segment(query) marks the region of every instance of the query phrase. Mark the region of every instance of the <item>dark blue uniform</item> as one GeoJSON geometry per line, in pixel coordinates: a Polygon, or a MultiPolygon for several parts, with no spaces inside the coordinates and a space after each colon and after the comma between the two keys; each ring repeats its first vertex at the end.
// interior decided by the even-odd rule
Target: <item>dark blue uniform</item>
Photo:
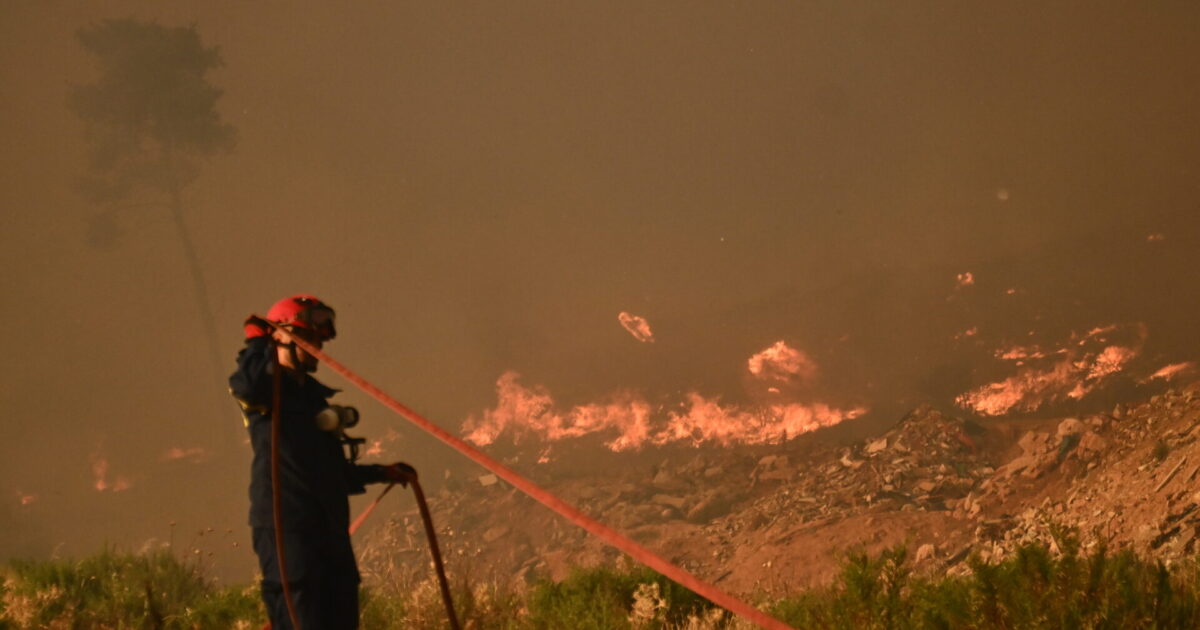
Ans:
{"type": "MultiPolygon", "coordinates": [[[[363,493],[365,484],[384,481],[383,466],[354,465],[346,459],[337,433],[320,430],[315,421],[316,414],[328,406],[328,398],[337,392],[304,373],[302,383],[285,373],[281,379],[280,440],[279,446],[282,520],[289,585],[302,630],[352,630],[358,628],[358,586],[360,579],[348,532],[349,516],[348,495],[363,493]]],[[[263,574],[262,595],[275,630],[291,630],[279,574],[273,520],[271,469],[271,410],[273,387],[273,346],[267,336],[250,339],[238,357],[238,369],[230,378],[231,391],[243,408],[254,455],[251,470],[250,497],[250,524],[253,529],[253,544],[263,574]]]]}

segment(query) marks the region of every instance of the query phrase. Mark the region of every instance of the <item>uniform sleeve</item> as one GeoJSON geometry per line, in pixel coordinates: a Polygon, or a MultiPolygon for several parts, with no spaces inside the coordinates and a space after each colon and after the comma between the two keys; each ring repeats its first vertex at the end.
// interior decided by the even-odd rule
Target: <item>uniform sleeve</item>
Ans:
{"type": "Polygon", "coordinates": [[[272,362],[270,354],[272,346],[268,337],[259,337],[247,340],[246,346],[240,352],[237,359],[237,370],[229,377],[230,392],[245,406],[270,406],[272,391],[272,362]]]}
{"type": "Polygon", "coordinates": [[[349,465],[350,487],[351,485],[350,494],[361,494],[365,492],[365,484],[381,483],[386,481],[386,476],[384,471],[385,467],[381,465],[363,465],[355,464],[349,465]]]}

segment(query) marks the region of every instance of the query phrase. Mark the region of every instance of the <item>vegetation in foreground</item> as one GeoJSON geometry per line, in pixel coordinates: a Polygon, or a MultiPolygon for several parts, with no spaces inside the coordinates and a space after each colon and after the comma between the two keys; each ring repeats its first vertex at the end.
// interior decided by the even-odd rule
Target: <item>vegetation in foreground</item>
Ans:
{"type": "MultiPolygon", "coordinates": [[[[915,576],[902,546],[875,556],[853,552],[846,557],[837,582],[762,606],[796,628],[897,629],[920,628],[1200,628],[1200,560],[1169,568],[1124,550],[1112,554],[1102,545],[1083,555],[1075,535],[1060,532],[1051,545],[1029,544],[1003,562],[989,563],[973,557],[964,576],[915,576]]],[[[35,628],[172,629],[259,628],[266,621],[255,587],[217,587],[197,568],[164,550],[137,555],[109,550],[79,561],[12,561],[5,567],[0,592],[0,630],[35,628]]],[[[517,588],[460,581],[454,588],[458,613],[466,628],[513,630],[577,629],[582,630],[731,630],[751,627],[646,568],[578,570],[562,581],[539,580],[517,588]]],[[[363,591],[363,629],[440,629],[447,626],[435,582],[390,580],[363,591]]]]}

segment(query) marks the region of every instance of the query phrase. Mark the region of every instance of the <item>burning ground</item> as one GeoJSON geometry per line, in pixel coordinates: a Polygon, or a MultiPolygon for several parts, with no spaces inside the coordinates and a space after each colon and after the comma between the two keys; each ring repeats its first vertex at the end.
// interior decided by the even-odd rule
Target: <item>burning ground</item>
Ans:
{"type": "MultiPolygon", "coordinates": [[[[997,561],[1031,540],[1050,541],[1053,526],[1079,527],[1087,548],[1104,541],[1174,562],[1191,552],[1200,526],[1200,499],[1187,489],[1200,469],[1200,452],[1191,452],[1200,430],[1200,387],[1194,362],[1156,363],[1145,355],[1148,327],[1138,323],[1092,326],[1041,342],[1032,332],[1024,344],[998,343],[984,353],[998,377],[970,386],[940,406],[923,404],[879,432],[857,437],[829,432],[868,413],[867,405],[821,401],[822,368],[812,355],[781,340],[750,355],[745,362],[746,401],[734,405],[692,390],[675,400],[652,401],[640,393],[619,390],[600,403],[560,405],[546,386],[524,384],[514,371],[499,377],[496,405],[467,419],[462,433],[574,504],[705,579],[738,593],[765,589],[780,593],[830,582],[846,550],[910,545],[920,570],[961,572],[970,554],[997,561]],[[1114,395],[1126,402],[1105,408],[1114,395]]],[[[571,567],[614,564],[618,555],[490,475],[447,475],[445,490],[433,503],[452,556],[473,571],[502,575],[563,577],[571,567]]],[[[415,511],[390,518],[363,546],[366,571],[389,574],[419,565],[425,548],[415,511]]],[[[970,274],[958,276],[959,291],[976,285],[970,274]]],[[[975,329],[964,337],[978,343],[983,336],[975,329]]]]}
{"type": "MultiPolygon", "coordinates": [[[[974,421],[926,406],[912,411],[879,435],[845,444],[832,443],[817,433],[774,444],[695,448],[667,444],[642,453],[614,452],[603,466],[584,471],[567,455],[534,466],[528,471],[561,496],[706,579],[734,592],[765,590],[780,593],[830,582],[844,552],[860,547],[874,552],[904,542],[911,548],[919,571],[965,571],[969,554],[1000,560],[1026,540],[1049,540],[1052,525],[1078,526],[1086,549],[1102,540],[1172,562],[1191,555],[1200,529],[1200,498],[1193,488],[1200,466],[1200,384],[1165,389],[1143,400],[1085,416],[974,421]]],[[[475,574],[564,576],[570,567],[617,563],[617,555],[488,474],[448,479],[447,490],[433,499],[440,534],[454,563],[475,574]]],[[[370,575],[423,568],[426,549],[415,510],[395,514],[362,545],[364,570],[370,575]]]]}

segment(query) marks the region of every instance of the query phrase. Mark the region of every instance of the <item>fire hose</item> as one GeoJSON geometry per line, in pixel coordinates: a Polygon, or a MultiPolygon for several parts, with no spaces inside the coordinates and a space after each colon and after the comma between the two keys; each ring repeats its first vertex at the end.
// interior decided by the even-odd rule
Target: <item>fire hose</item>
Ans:
{"type": "MultiPolygon", "coordinates": [[[[422,519],[439,582],[439,586],[444,604],[452,630],[459,630],[459,625],[454,608],[444,567],[429,507],[418,479],[414,478],[408,482],[412,486],[422,519]]],[[[368,505],[349,527],[349,532],[352,536],[361,526],[373,510],[377,507],[381,500],[396,483],[392,482],[376,498],[372,503],[368,505]]]]}
{"type": "MultiPolygon", "coordinates": [[[[606,544],[626,553],[632,558],[723,608],[767,630],[794,630],[787,624],[703,581],[650,550],[591,517],[439,426],[435,424],[393,398],[310,343],[292,334],[286,328],[270,323],[295,344],[345,378],[360,389],[406,420],[430,434],[568,520],[597,537],[606,544]]],[[[426,529],[433,543],[431,522],[426,520],[426,529]]],[[[424,498],[417,490],[420,502],[424,498]]]]}
{"type": "Polygon", "coordinates": [[[290,583],[287,576],[286,563],[286,555],[284,551],[284,533],[281,504],[281,489],[279,469],[279,446],[281,427],[280,413],[281,399],[282,371],[277,352],[271,352],[273,389],[272,397],[271,454],[272,504],[274,535],[278,570],[287,612],[294,630],[301,630],[298,618],[291,595],[290,583]]]}
{"type": "MultiPolygon", "coordinates": [[[[291,595],[291,589],[287,575],[282,516],[279,468],[279,448],[281,389],[281,371],[277,353],[272,353],[273,380],[271,446],[272,503],[276,553],[280,579],[289,618],[294,629],[302,630],[291,595]]],[[[415,476],[407,482],[412,487],[421,515],[439,582],[440,591],[452,630],[460,630],[453,603],[429,507],[418,480],[415,476]]],[[[363,511],[349,526],[348,532],[351,536],[360,528],[370,514],[397,482],[391,482],[363,511]]],[[[262,630],[271,630],[272,626],[268,621],[262,630]]]]}

